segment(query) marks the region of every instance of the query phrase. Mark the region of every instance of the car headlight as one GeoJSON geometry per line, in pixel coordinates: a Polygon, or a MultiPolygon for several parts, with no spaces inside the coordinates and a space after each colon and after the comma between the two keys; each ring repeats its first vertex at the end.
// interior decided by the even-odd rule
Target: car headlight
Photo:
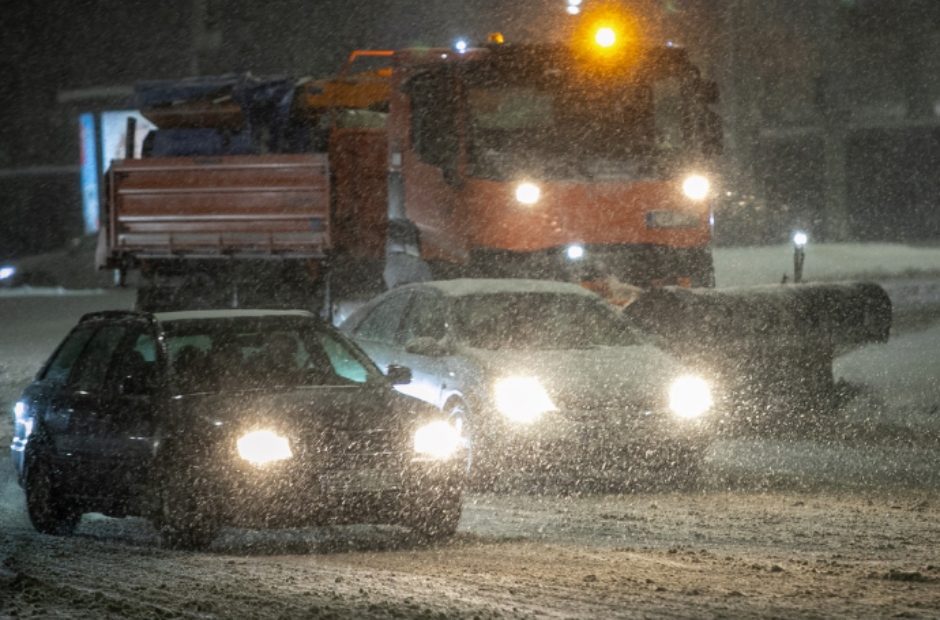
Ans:
{"type": "Polygon", "coordinates": [[[682,190],[686,197],[696,202],[701,201],[708,197],[711,188],[709,179],[703,175],[697,174],[691,174],[684,179],[682,185],[682,190]]]}
{"type": "Polygon", "coordinates": [[[496,409],[510,421],[522,424],[530,424],[538,420],[543,414],[558,410],[541,383],[536,377],[511,377],[502,379],[496,382],[494,390],[494,398],[496,409]]]}
{"type": "Polygon", "coordinates": [[[441,420],[426,424],[416,431],[414,437],[414,449],[416,453],[441,460],[447,459],[455,454],[461,445],[462,439],[459,431],[452,425],[445,421],[441,420]]]}
{"type": "Polygon", "coordinates": [[[19,401],[14,404],[14,423],[22,425],[24,437],[28,437],[31,435],[33,427],[33,418],[27,416],[28,409],[25,402],[19,401]]]}
{"type": "Polygon", "coordinates": [[[260,430],[247,433],[237,440],[237,449],[240,457],[256,466],[261,466],[274,462],[288,459],[292,457],[292,453],[288,439],[270,430],[260,430]]]}
{"type": "Polygon", "coordinates": [[[673,413],[680,418],[689,419],[697,418],[703,415],[712,407],[713,401],[711,386],[706,380],[697,376],[688,375],[677,378],[671,385],[669,391],[669,406],[673,413]]]}

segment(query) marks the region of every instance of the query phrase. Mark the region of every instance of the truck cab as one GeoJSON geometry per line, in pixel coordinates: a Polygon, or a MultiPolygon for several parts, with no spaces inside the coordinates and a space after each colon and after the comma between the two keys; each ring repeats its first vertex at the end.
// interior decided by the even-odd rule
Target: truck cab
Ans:
{"type": "Polygon", "coordinates": [[[563,45],[493,45],[458,53],[448,49],[412,50],[396,54],[391,89],[389,139],[391,232],[400,231],[399,248],[428,262],[437,276],[458,273],[489,276],[595,280],[611,276],[639,286],[665,284],[712,285],[710,189],[713,157],[720,151],[720,122],[711,108],[717,97],[713,83],[703,80],[683,49],[669,47],[633,48],[629,60],[599,67],[595,58],[563,45]]]}

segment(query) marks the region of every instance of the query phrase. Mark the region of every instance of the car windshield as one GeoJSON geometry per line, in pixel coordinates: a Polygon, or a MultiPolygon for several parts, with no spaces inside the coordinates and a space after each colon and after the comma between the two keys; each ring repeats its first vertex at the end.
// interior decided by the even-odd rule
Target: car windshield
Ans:
{"type": "Polygon", "coordinates": [[[275,387],[340,386],[362,384],[380,374],[368,360],[333,331],[313,325],[308,320],[298,319],[287,320],[279,318],[239,318],[220,320],[190,320],[166,323],[164,338],[174,386],[181,393],[232,391],[275,387]]]}
{"type": "Polygon", "coordinates": [[[485,349],[575,349],[602,346],[627,346],[639,344],[639,338],[624,321],[602,302],[586,295],[532,292],[526,293],[469,295],[457,298],[453,304],[453,316],[458,340],[471,347],[485,349]]]}

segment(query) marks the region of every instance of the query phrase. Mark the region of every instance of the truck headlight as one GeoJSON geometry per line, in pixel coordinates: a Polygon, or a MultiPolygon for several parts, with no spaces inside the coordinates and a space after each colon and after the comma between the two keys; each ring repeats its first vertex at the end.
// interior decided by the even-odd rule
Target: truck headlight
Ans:
{"type": "Polygon", "coordinates": [[[669,391],[669,406],[673,413],[678,417],[686,419],[694,419],[703,415],[712,407],[713,401],[711,386],[705,379],[692,375],[678,377],[671,385],[669,391]]]}
{"type": "Polygon", "coordinates": [[[496,382],[494,390],[494,398],[496,409],[510,421],[521,424],[529,424],[533,423],[546,413],[558,410],[542,384],[536,377],[511,377],[502,379],[496,382]]]}
{"type": "Polygon", "coordinates": [[[539,186],[531,182],[522,182],[517,185],[515,191],[515,196],[518,202],[527,205],[532,205],[538,202],[541,196],[541,190],[539,186]]]}
{"type": "Polygon", "coordinates": [[[288,459],[292,457],[292,453],[288,439],[270,430],[260,430],[247,433],[237,440],[237,449],[240,457],[256,466],[262,466],[270,463],[288,459]]]}
{"type": "Polygon", "coordinates": [[[682,190],[686,197],[697,202],[701,201],[708,197],[711,188],[709,179],[703,175],[697,174],[691,174],[684,179],[682,185],[682,190]]]}
{"type": "Polygon", "coordinates": [[[416,431],[414,437],[414,449],[416,453],[440,460],[444,460],[454,455],[461,445],[462,439],[459,431],[452,425],[445,421],[441,420],[426,424],[416,431]]]}

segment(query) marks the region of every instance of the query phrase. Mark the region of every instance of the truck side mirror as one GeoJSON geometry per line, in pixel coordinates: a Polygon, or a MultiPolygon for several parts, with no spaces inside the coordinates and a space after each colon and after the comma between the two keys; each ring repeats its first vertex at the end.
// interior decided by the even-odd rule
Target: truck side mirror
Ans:
{"type": "Polygon", "coordinates": [[[720,155],[723,150],[723,130],[721,120],[718,114],[710,110],[706,110],[704,121],[703,150],[704,154],[708,156],[713,156],[720,155]]]}
{"type": "Polygon", "coordinates": [[[714,105],[720,102],[720,93],[717,82],[710,80],[700,81],[699,89],[701,97],[706,105],[714,105]]]}
{"type": "Polygon", "coordinates": [[[458,189],[462,187],[463,181],[456,167],[450,164],[445,164],[442,168],[443,180],[449,185],[458,189]]]}

